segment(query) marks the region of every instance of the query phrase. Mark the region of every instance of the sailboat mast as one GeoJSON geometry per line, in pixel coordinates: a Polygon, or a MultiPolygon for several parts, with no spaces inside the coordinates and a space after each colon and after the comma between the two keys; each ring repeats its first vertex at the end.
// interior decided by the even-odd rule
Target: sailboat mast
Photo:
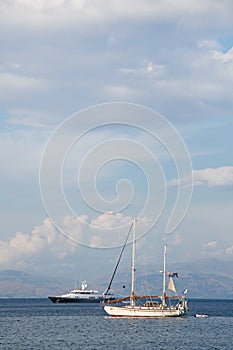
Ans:
{"type": "Polygon", "coordinates": [[[131,290],[130,305],[133,306],[135,305],[134,291],[135,285],[135,257],[136,239],[136,220],[134,217],[133,224],[133,236],[132,253],[132,264],[131,277],[132,275],[131,284],[131,290]]]}
{"type": "Polygon", "coordinates": [[[164,260],[163,275],[163,284],[162,305],[165,305],[165,301],[166,289],[166,260],[167,248],[167,244],[164,244],[164,260]]]}

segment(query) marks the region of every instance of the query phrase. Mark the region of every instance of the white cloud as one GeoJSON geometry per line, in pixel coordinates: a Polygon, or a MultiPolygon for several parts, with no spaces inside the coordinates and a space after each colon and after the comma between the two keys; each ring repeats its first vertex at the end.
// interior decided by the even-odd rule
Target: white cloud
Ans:
{"type": "Polygon", "coordinates": [[[233,167],[231,166],[224,166],[226,167],[214,168],[216,169],[210,168],[209,168],[201,170],[194,170],[193,174],[194,180],[194,185],[207,185],[208,187],[227,186],[232,186],[233,184],[233,167]]]}
{"type": "Polygon", "coordinates": [[[233,255],[233,245],[229,247],[226,249],[226,255],[233,255]]]}
{"type": "Polygon", "coordinates": [[[49,219],[45,219],[42,225],[36,226],[30,234],[21,232],[17,232],[14,236],[7,241],[0,241],[0,264],[1,268],[15,268],[27,266],[28,269],[36,268],[39,259],[42,266],[52,260],[63,259],[68,252],[72,253],[75,246],[71,244],[71,241],[64,239],[55,229],[49,219]]]}
{"type": "MultiPolygon", "coordinates": [[[[45,270],[48,264],[50,269],[59,264],[65,263],[77,250],[79,246],[79,242],[93,248],[110,247],[117,245],[121,245],[125,240],[132,218],[119,213],[105,213],[94,219],[90,220],[85,214],[77,217],[66,216],[63,221],[62,232],[64,235],[59,232],[48,218],[43,221],[42,225],[37,226],[29,233],[18,232],[8,240],[0,241],[0,269],[12,268],[16,269],[21,268],[28,270],[45,270]]],[[[138,226],[143,229],[148,225],[149,219],[143,218],[138,221],[138,226]]]]}
{"type": "Polygon", "coordinates": [[[216,249],[217,245],[217,242],[215,241],[211,241],[209,242],[204,244],[203,247],[205,249],[216,249]]]}
{"type": "MultiPolygon", "coordinates": [[[[97,247],[99,243],[99,247],[110,247],[119,246],[124,243],[130,227],[132,223],[132,217],[128,216],[125,216],[121,213],[113,213],[109,212],[101,215],[89,223],[93,226],[90,226],[89,237],[89,242],[92,247],[97,247]]],[[[136,227],[136,237],[139,238],[148,228],[151,224],[151,219],[146,217],[142,217],[137,220],[136,227]]],[[[128,240],[128,242],[132,241],[132,233],[128,240]]]]}
{"type": "Polygon", "coordinates": [[[152,61],[149,61],[145,59],[142,64],[138,65],[137,67],[131,68],[121,68],[119,71],[125,74],[132,75],[136,77],[162,77],[165,71],[165,66],[160,64],[157,64],[152,61]]]}
{"type": "Polygon", "coordinates": [[[114,228],[116,227],[128,225],[131,221],[132,223],[132,218],[128,216],[124,216],[123,214],[119,213],[113,214],[115,213],[108,212],[110,213],[105,213],[101,215],[95,219],[91,221],[91,225],[92,225],[99,228],[114,228]]]}
{"type": "Polygon", "coordinates": [[[206,256],[210,256],[214,257],[215,256],[219,256],[221,254],[221,250],[218,245],[217,241],[210,241],[202,245],[201,255],[206,256]]]}
{"type": "Polygon", "coordinates": [[[219,50],[217,51],[213,51],[214,58],[218,61],[226,63],[229,62],[233,63],[233,47],[232,47],[227,51],[225,53],[219,50]]]}
{"type": "Polygon", "coordinates": [[[82,239],[83,232],[83,228],[84,224],[88,221],[88,217],[86,215],[82,215],[78,217],[73,217],[68,215],[64,218],[63,222],[63,226],[66,233],[67,231],[69,237],[76,242],[80,242],[82,239]]]}
{"type": "MultiPolygon", "coordinates": [[[[193,170],[192,174],[193,180],[193,185],[196,186],[221,187],[219,186],[232,186],[233,184],[233,166],[223,166],[225,167],[214,168],[210,168],[199,170],[193,170]]],[[[168,182],[168,186],[176,186],[179,184],[185,186],[189,186],[191,185],[189,181],[190,181],[191,176],[179,179],[174,179],[168,182]]]]}
{"type": "MultiPolygon", "coordinates": [[[[7,268],[33,270],[46,270],[46,265],[49,265],[48,270],[59,262],[61,263],[68,255],[74,254],[77,248],[77,245],[72,243],[71,240],[64,238],[55,228],[48,218],[43,221],[42,225],[37,226],[29,233],[17,232],[11,239],[4,241],[0,241],[0,265],[1,269],[7,268]]],[[[64,224],[69,224],[66,220],[64,224]]]]}

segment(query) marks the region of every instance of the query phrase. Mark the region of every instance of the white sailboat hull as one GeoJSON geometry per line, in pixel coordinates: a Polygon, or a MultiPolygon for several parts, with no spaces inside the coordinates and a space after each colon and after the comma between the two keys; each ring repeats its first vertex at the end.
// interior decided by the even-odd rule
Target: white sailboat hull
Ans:
{"type": "Polygon", "coordinates": [[[184,309],[173,307],[167,307],[163,308],[157,307],[135,306],[115,306],[105,305],[103,309],[107,312],[106,313],[113,317],[150,317],[154,318],[159,317],[161,318],[166,317],[178,317],[183,315],[186,313],[184,309]]]}

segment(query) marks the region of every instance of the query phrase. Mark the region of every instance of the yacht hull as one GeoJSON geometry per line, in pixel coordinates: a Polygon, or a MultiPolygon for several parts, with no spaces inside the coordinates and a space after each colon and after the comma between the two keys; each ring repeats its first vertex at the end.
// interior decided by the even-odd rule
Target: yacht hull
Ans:
{"type": "Polygon", "coordinates": [[[185,314],[185,311],[181,309],[173,308],[158,308],[154,307],[132,306],[127,306],[121,307],[104,305],[104,309],[109,316],[114,317],[149,317],[154,318],[159,317],[157,318],[170,317],[177,317],[181,316],[185,314]]]}
{"type": "Polygon", "coordinates": [[[102,301],[104,299],[100,298],[85,299],[77,298],[72,298],[54,297],[47,297],[54,303],[98,303],[102,301]]]}
{"type": "MultiPolygon", "coordinates": [[[[54,303],[99,303],[103,301],[104,301],[104,299],[103,297],[99,297],[81,298],[73,298],[58,296],[49,296],[48,298],[54,303]]],[[[113,299],[112,297],[111,300],[113,299]]],[[[108,298],[107,300],[109,300],[108,298]]],[[[106,301],[106,298],[105,300],[106,301]]]]}

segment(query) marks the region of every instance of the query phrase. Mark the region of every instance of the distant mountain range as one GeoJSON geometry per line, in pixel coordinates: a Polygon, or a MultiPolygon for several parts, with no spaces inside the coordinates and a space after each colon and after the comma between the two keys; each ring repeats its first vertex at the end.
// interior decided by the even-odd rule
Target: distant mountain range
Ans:
{"type": "MultiPolygon", "coordinates": [[[[202,260],[173,264],[171,267],[173,272],[178,272],[180,278],[175,278],[174,280],[178,293],[187,288],[189,298],[229,298],[233,299],[233,262],[223,261],[216,259],[200,259],[202,260]]],[[[57,295],[68,291],[75,287],[68,284],[68,280],[37,276],[33,276],[30,274],[22,271],[8,270],[0,271],[0,298],[35,298],[46,297],[49,295],[57,295]]],[[[160,269],[159,265],[152,273],[150,267],[143,268],[139,266],[137,269],[136,290],[137,293],[146,293],[150,294],[161,293],[161,285],[162,275],[158,272],[160,269]],[[147,271],[146,276],[142,271],[147,271]]],[[[125,281],[125,275],[121,272],[116,278],[112,288],[123,294],[127,293],[130,288],[130,281],[125,281]]],[[[109,281],[102,277],[92,283],[93,287],[102,291],[106,288],[109,281]]]]}
{"type": "Polygon", "coordinates": [[[30,274],[22,271],[8,270],[0,271],[0,298],[25,298],[44,297],[51,294],[63,293],[66,289],[64,281],[59,281],[55,279],[46,277],[37,276],[33,276],[30,274]]]}
{"type": "MultiPolygon", "coordinates": [[[[233,261],[223,261],[216,259],[207,258],[198,260],[181,263],[169,264],[169,271],[174,272],[178,272],[178,278],[173,279],[178,293],[182,292],[186,289],[188,289],[188,297],[193,298],[228,298],[233,299],[233,261]]],[[[137,272],[138,277],[136,281],[137,289],[138,294],[145,293],[145,291],[149,294],[153,294],[156,292],[161,293],[162,277],[163,276],[156,271],[161,271],[161,266],[156,266],[153,273],[150,266],[138,267],[137,272]],[[141,271],[147,271],[146,275],[141,271]]],[[[128,286],[124,285],[124,289],[130,288],[130,282],[128,286]]],[[[122,288],[119,283],[116,288],[122,288]]],[[[124,281],[123,276],[121,281],[124,281]]]]}

